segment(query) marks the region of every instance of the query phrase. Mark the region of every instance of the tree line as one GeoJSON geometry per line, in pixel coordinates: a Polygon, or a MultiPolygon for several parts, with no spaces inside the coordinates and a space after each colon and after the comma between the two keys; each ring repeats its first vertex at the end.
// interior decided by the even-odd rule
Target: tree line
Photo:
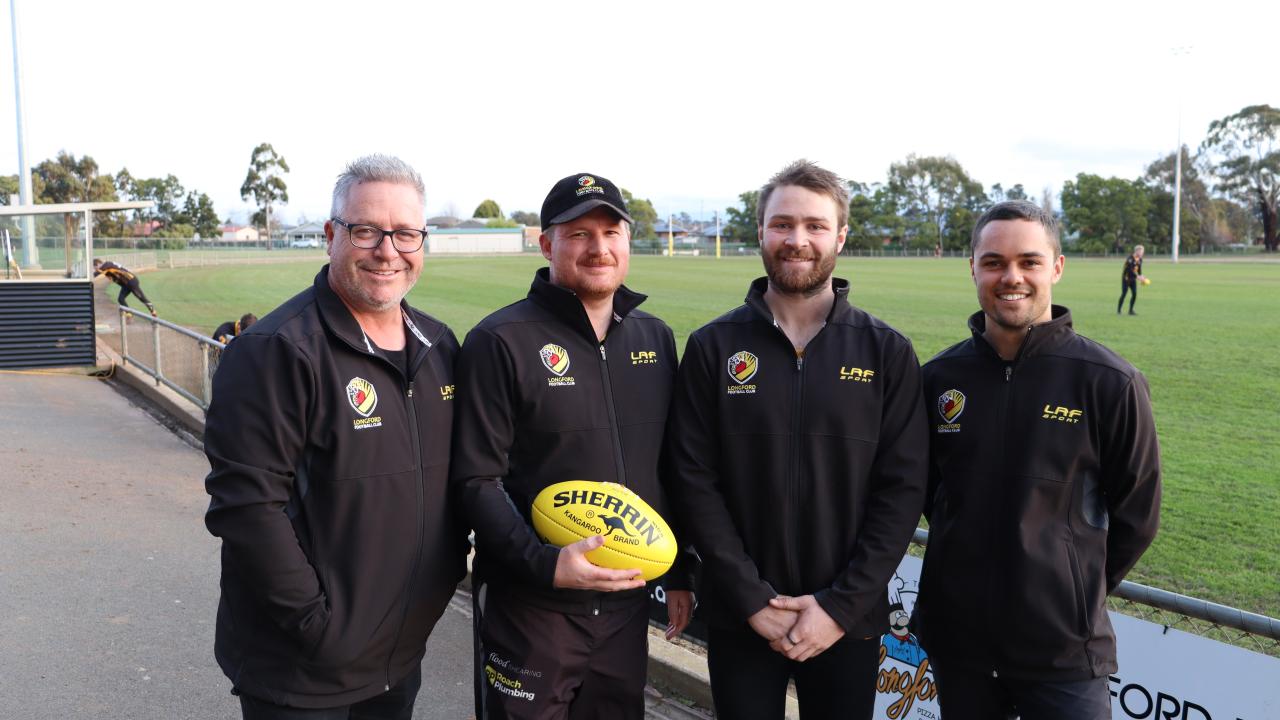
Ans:
{"type": "MultiPolygon", "coordinates": [[[[1144,244],[1161,253],[1171,249],[1176,157],[1171,153],[1150,163],[1140,177],[1129,179],[1082,173],[1064,183],[1060,193],[1060,207],[1055,210],[1050,188],[1034,199],[1020,183],[1007,188],[997,183],[985,189],[954,157],[909,157],[891,165],[884,182],[849,181],[849,247],[874,249],[890,245],[910,249],[967,250],[971,228],[982,211],[998,201],[1017,199],[1034,201],[1060,216],[1065,230],[1064,244],[1080,252],[1126,251],[1135,244],[1144,244]]],[[[1280,109],[1260,104],[1213,122],[1196,153],[1182,146],[1181,178],[1180,251],[1192,251],[1235,243],[1253,244],[1257,237],[1269,252],[1277,251],[1277,202],[1280,198],[1280,109]]],[[[724,235],[739,242],[756,243],[759,191],[740,193],[738,207],[727,208],[724,235]]]]}

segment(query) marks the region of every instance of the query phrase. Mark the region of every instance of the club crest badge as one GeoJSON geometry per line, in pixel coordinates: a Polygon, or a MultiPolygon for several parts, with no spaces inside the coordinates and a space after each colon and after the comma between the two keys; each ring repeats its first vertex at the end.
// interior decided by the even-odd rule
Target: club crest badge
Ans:
{"type": "Polygon", "coordinates": [[[965,396],[961,391],[954,389],[950,389],[943,393],[938,399],[938,410],[941,416],[946,423],[953,423],[962,413],[965,407],[965,396]]]}
{"type": "Polygon", "coordinates": [[[758,358],[750,352],[744,350],[736,353],[729,358],[727,364],[727,371],[731,378],[740,385],[748,382],[756,373],[758,369],[758,358]]]}
{"type": "Polygon", "coordinates": [[[346,387],[346,391],[349,402],[354,410],[363,417],[369,417],[376,408],[377,402],[377,392],[373,385],[363,378],[355,377],[350,380],[346,387]]]}
{"type": "Polygon", "coordinates": [[[562,347],[556,344],[548,343],[541,348],[539,352],[541,360],[545,367],[557,376],[563,376],[569,367],[570,361],[567,351],[562,347]]]}

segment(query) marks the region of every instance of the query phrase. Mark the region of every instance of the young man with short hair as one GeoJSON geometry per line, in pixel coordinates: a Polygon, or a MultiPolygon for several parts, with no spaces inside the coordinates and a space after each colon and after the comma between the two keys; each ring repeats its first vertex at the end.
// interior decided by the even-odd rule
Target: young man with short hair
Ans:
{"type": "Polygon", "coordinates": [[[943,714],[948,720],[982,720],[1020,715],[1023,720],[1109,720],[1108,675],[1117,671],[1115,638],[1104,601],[1147,549],[1157,530],[1161,490],[1159,452],[1147,383],[1141,373],[1117,354],[1075,333],[1068,308],[1052,305],[1052,290],[1064,270],[1056,218],[1031,202],[1011,201],[994,205],[978,221],[972,235],[970,267],[981,310],[969,318],[970,338],[942,352],[923,367],[925,400],[930,406],[929,540],[912,624],[931,661],[943,714]]]}
{"type": "Polygon", "coordinates": [[[1142,273],[1142,261],[1145,253],[1144,246],[1136,245],[1133,251],[1126,259],[1122,272],[1122,293],[1117,305],[1117,314],[1121,314],[1126,294],[1130,296],[1129,309],[1129,315],[1135,315],[1134,306],[1136,301],[1138,284],[1145,279],[1142,273]]]}
{"type": "Polygon", "coordinates": [[[702,561],[701,605],[709,626],[709,666],[716,713],[729,719],[782,719],[788,681],[795,679],[803,718],[870,718],[873,714],[881,635],[888,630],[887,584],[903,555],[918,522],[926,483],[925,432],[918,363],[910,342],[889,326],[848,302],[849,281],[831,278],[847,232],[848,199],[844,184],[834,173],[800,160],[774,176],[761,190],[758,213],[760,248],[767,276],[751,283],[745,303],[691,334],[681,365],[668,442],[684,524],[702,561]]]}
{"type": "Polygon", "coordinates": [[[158,317],[155,307],[149,300],[141,288],[137,276],[126,268],[111,261],[104,261],[100,258],[95,258],[93,262],[94,270],[94,277],[104,274],[121,288],[117,300],[118,304],[127,307],[127,296],[132,294],[145,304],[152,317],[158,317]]]}

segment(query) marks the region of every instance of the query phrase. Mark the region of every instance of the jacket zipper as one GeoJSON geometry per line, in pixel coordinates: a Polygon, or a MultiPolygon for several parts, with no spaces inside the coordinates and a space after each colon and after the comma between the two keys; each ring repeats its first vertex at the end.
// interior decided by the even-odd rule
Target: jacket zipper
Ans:
{"type": "MultiPolygon", "coordinates": [[[[416,580],[422,557],[424,532],[423,521],[425,497],[424,485],[425,481],[422,470],[422,451],[418,428],[419,422],[414,397],[415,384],[413,378],[406,378],[408,382],[406,397],[409,413],[411,440],[414,453],[417,504],[416,523],[417,536],[415,555],[408,583],[402,595],[404,599],[399,625],[386,663],[384,692],[391,690],[391,666],[401,638],[409,607],[412,601],[411,593],[416,585],[416,580]]],[[[415,375],[444,332],[431,340],[420,358],[411,367],[415,375]]]]}
{"type": "MultiPolygon", "coordinates": [[[[1012,387],[1012,375],[1031,332],[1030,328],[1012,361],[999,360],[1004,363],[1004,383],[1002,387],[1003,394],[999,426],[997,431],[1001,440],[1000,456],[1001,460],[1001,483],[1009,482],[1009,460],[1008,456],[1007,429],[1011,415],[1012,387]]],[[[996,627],[997,623],[992,615],[997,610],[997,598],[990,595],[1001,592],[995,585],[996,569],[1001,563],[990,563],[987,586],[988,598],[986,605],[988,615],[987,620],[987,627],[996,627]]],[[[989,547],[1003,547],[1004,543],[1000,542],[997,523],[991,523],[989,527],[989,547]]],[[[1008,517],[1007,501],[1010,493],[1001,493],[1002,501],[1002,517],[1008,517]]],[[[994,666],[1000,655],[990,643],[989,652],[994,666]]],[[[998,667],[991,667],[991,677],[998,677],[998,667]]]]}
{"type": "Polygon", "coordinates": [[[607,414],[609,419],[618,483],[627,486],[622,444],[616,416],[605,346],[602,342],[599,347],[601,373],[604,390],[607,414]]]}
{"type": "Polygon", "coordinates": [[[786,516],[789,525],[787,536],[791,541],[787,543],[788,547],[788,564],[791,569],[789,581],[791,582],[790,593],[799,593],[801,587],[800,560],[794,539],[798,536],[797,529],[800,523],[799,518],[798,485],[799,481],[800,445],[799,437],[802,427],[802,406],[804,357],[797,354],[795,382],[792,431],[790,441],[790,458],[788,474],[788,497],[789,511],[786,516]]]}

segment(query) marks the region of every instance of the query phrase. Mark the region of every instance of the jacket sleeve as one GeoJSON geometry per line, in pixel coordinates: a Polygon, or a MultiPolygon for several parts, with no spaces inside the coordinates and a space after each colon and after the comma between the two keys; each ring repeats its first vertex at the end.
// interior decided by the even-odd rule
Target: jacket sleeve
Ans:
{"type": "Polygon", "coordinates": [[[926,491],[928,468],[928,440],[918,361],[909,343],[903,340],[885,374],[886,385],[882,408],[879,441],[868,479],[869,485],[863,522],[854,552],[846,569],[829,588],[816,592],[815,599],[842,628],[848,630],[871,611],[877,601],[885,596],[888,581],[901,560],[919,521],[926,491]]]}
{"type": "Polygon", "coordinates": [[[1147,382],[1141,374],[1136,374],[1126,387],[1112,418],[1113,427],[1102,436],[1109,446],[1104,448],[1102,480],[1109,516],[1106,565],[1107,591],[1112,592],[1134,566],[1153,540],[1158,529],[1162,487],[1159,449],[1147,382]]]}
{"type": "Polygon", "coordinates": [[[706,581],[717,585],[717,594],[743,622],[767,605],[778,594],[760,575],[757,567],[748,555],[720,488],[719,459],[720,436],[714,376],[695,335],[690,337],[679,369],[668,432],[668,451],[673,470],[672,487],[682,528],[686,530],[702,562],[706,581]]]}
{"type": "Polygon", "coordinates": [[[508,454],[514,442],[518,398],[514,365],[502,341],[487,330],[476,328],[469,333],[462,347],[456,369],[457,384],[451,477],[456,496],[461,498],[467,518],[476,535],[477,550],[526,583],[547,588],[553,587],[559,548],[541,541],[507,494],[502,481],[509,471],[508,454]]]}
{"type": "MultiPolygon", "coordinates": [[[[672,566],[661,579],[665,590],[693,590],[699,561],[688,534],[683,516],[675,511],[676,502],[675,470],[670,453],[670,435],[665,435],[659,463],[664,505],[660,511],[671,527],[677,541],[680,545],[672,566]]],[[[677,367],[678,360],[675,351],[673,332],[667,327],[663,347],[665,367],[677,367]]],[[[673,410],[669,407],[665,431],[670,434],[672,427],[671,417],[673,410]]]]}
{"type": "Polygon", "coordinates": [[[328,621],[329,609],[315,570],[304,551],[285,509],[294,493],[314,401],[315,380],[311,366],[290,342],[277,336],[250,336],[226,350],[213,382],[213,399],[207,414],[204,443],[211,470],[204,483],[211,499],[205,520],[208,530],[223,541],[224,572],[235,572],[243,586],[255,590],[266,612],[284,632],[294,637],[307,651],[315,648],[328,621]]]}

